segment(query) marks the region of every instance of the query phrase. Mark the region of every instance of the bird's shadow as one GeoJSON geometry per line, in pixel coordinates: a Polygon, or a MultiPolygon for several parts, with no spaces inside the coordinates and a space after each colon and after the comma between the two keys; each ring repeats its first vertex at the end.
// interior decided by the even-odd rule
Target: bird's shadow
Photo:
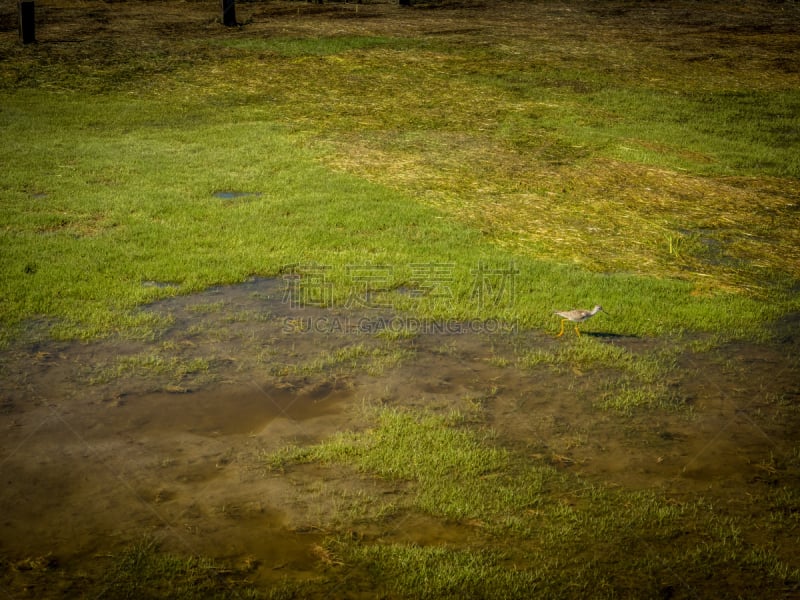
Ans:
{"type": "Polygon", "coordinates": [[[581,334],[583,336],[590,337],[598,339],[609,339],[609,340],[638,338],[640,336],[619,334],[608,332],[590,332],[582,331],[581,334]]]}

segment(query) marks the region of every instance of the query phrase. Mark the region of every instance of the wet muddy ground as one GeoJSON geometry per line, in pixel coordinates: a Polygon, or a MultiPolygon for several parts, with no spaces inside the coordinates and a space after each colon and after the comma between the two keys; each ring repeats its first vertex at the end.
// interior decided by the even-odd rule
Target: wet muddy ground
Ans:
{"type": "MultiPolygon", "coordinates": [[[[662,376],[672,407],[646,407],[627,413],[601,407],[622,374],[616,369],[570,362],[529,366],[524,359],[529,352],[553,352],[580,342],[570,335],[555,340],[550,332],[461,327],[462,333],[377,334],[375,325],[393,314],[291,306],[286,301],[283,280],[254,280],[245,284],[173,299],[142,309],[163,317],[164,329],[151,341],[109,339],[90,343],[48,341],[45,324],[33,325],[25,342],[0,352],[0,591],[11,597],[59,596],[59,590],[42,588],[41,570],[65,570],[64,587],[82,573],[105,568],[112,556],[143,536],[152,536],[175,553],[216,557],[241,567],[255,583],[313,576],[324,562],[318,545],[327,534],[345,532],[368,540],[454,546],[480,544],[480,532],[470,524],[448,522],[403,509],[408,486],[334,466],[298,465],[285,472],[270,468],[269,454],[289,444],[311,444],[340,431],[370,427],[369,407],[383,405],[441,412],[460,410],[474,426],[495,429],[497,443],[532,461],[545,461],[590,483],[632,490],[653,490],[677,502],[706,497],[730,514],[767,515],[763,499],[772,490],[800,488],[800,320],[794,315],[775,325],[771,342],[713,344],[713,340],[651,339],[584,335],[591,342],[618,346],[642,358],[675,349],[675,362],[662,376]]],[[[16,2],[0,6],[0,33],[5,49],[21,66],[9,70],[9,83],[29,81],[23,54],[34,49],[54,71],[87,58],[115,66],[135,48],[159,49],[164,38],[231,35],[217,25],[217,12],[186,11],[183,3],[162,6],[154,24],[149,3],[93,3],[89,15],[83,3],[41,2],[37,47],[26,50],[17,44],[16,2]]],[[[239,3],[239,17],[252,35],[363,34],[366,21],[371,35],[480,36],[495,40],[530,33],[530,20],[520,19],[515,10],[476,12],[469,2],[442,15],[420,10],[407,19],[394,6],[363,4],[239,3]]],[[[622,36],[633,11],[657,23],[681,23],[687,28],[678,39],[668,27],[654,27],[667,51],[696,52],[693,60],[722,58],[708,53],[709,26],[724,40],[774,29],[777,34],[796,29],[791,9],[779,20],[745,3],[695,12],[690,4],[647,6],[608,3],[593,9],[622,36]]],[[[750,61],[793,73],[791,38],[768,46],[754,43],[750,61]]],[[[792,567],[798,568],[797,538],[788,530],[785,539],[771,540],[771,548],[792,567]]],[[[548,8],[553,27],[576,18],[567,4],[548,8]]],[[[225,202],[250,192],[219,189],[216,197],[225,202]]],[[[195,45],[184,51],[195,61],[195,45]]]]}
{"type": "MultiPolygon", "coordinates": [[[[330,323],[374,323],[387,316],[371,311],[298,307],[286,302],[285,281],[255,279],[247,283],[168,300],[142,309],[163,317],[164,329],[154,340],[136,342],[111,339],[92,343],[31,342],[3,352],[0,391],[0,515],[0,556],[12,566],[52,561],[67,569],[101,561],[144,535],[157,537],[167,549],[245,564],[255,582],[310,575],[321,561],[314,548],[325,534],[344,530],[381,540],[455,545],[469,542],[473,528],[412,513],[381,520],[382,510],[402,502],[406,486],[330,466],[302,465],[287,472],[269,469],[267,455],[292,443],[309,445],[338,431],[365,428],[370,422],[365,407],[385,405],[439,411],[459,410],[479,427],[493,427],[500,445],[604,485],[654,490],[679,500],[702,496],[728,504],[731,510],[759,511],[757,500],[769,488],[797,486],[800,473],[800,380],[798,319],[787,319],[769,344],[730,343],[699,352],[684,340],[650,340],[585,334],[592,342],[620,345],[636,355],[647,355],[667,345],[683,344],[674,367],[664,374],[675,408],[648,408],[626,413],[599,407],[616,372],[573,364],[526,366],[520,358],[534,349],[552,350],[581,340],[533,331],[392,335],[329,327],[330,323]]],[[[26,570],[15,570],[23,588],[26,570]]]]}

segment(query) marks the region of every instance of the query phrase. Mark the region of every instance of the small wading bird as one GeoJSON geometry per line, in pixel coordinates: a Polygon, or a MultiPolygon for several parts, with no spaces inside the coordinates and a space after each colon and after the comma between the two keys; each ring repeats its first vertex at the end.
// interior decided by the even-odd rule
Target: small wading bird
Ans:
{"type": "Polygon", "coordinates": [[[557,311],[554,313],[562,318],[561,325],[561,329],[559,333],[556,337],[562,336],[564,332],[564,326],[565,322],[569,321],[575,324],[574,328],[578,336],[580,336],[580,332],[577,325],[587,320],[599,312],[604,310],[600,305],[596,305],[592,310],[586,310],[580,309],[565,311],[557,311]]]}

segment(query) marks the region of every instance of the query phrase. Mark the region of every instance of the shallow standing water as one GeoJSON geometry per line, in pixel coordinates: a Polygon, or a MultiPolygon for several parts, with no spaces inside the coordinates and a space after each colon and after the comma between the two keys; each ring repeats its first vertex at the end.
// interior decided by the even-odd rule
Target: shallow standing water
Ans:
{"type": "MultiPolygon", "coordinates": [[[[533,332],[420,335],[399,339],[340,328],[315,333],[314,322],[377,320],[382,315],[288,305],[281,280],[254,280],[247,283],[168,300],[146,308],[170,321],[158,339],[150,343],[112,340],[90,343],[35,343],[14,348],[3,355],[0,395],[0,472],[4,480],[0,500],[0,555],[8,564],[23,565],[44,556],[65,568],[79,568],[116,552],[145,535],[157,537],[168,550],[249,564],[256,583],[312,573],[321,563],[316,546],[324,534],[354,527],[341,519],[342,505],[365,517],[358,533],[382,541],[410,541],[421,545],[468,544],[474,529],[413,513],[375,528],[367,518],[381,507],[363,503],[364,492],[377,492],[388,502],[405,494],[403,484],[358,476],[347,469],[309,465],[284,473],[268,471],[266,456],[288,444],[311,444],[340,431],[367,427],[366,406],[385,405],[444,412],[457,409],[496,431],[499,443],[534,460],[543,460],[593,482],[639,490],[656,490],[676,498],[701,495],[742,507],[769,486],[798,485],[798,322],[788,319],[772,344],[733,343],[704,353],[682,352],[668,383],[679,409],[649,409],[625,414],[599,407],[614,372],[570,365],[522,367],[519,358],[534,349],[554,350],[580,341],[533,332]]],[[[599,337],[600,343],[617,344],[643,355],[666,341],[599,337]]]]}

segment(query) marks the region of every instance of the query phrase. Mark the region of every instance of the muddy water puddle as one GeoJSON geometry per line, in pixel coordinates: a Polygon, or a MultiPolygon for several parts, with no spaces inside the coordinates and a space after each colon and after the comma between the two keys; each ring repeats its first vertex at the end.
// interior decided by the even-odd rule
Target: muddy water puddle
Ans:
{"type": "MultiPolygon", "coordinates": [[[[457,545],[476,543],[475,528],[400,509],[409,485],[383,480],[342,467],[309,464],[283,472],[268,469],[268,455],[290,444],[310,445],[338,432],[370,427],[369,407],[388,406],[443,412],[460,410],[475,427],[495,429],[498,442],[532,461],[543,461],[595,484],[658,492],[675,498],[705,496],[739,504],[771,487],[798,485],[800,376],[796,354],[800,337],[791,327],[772,344],[728,344],[699,353],[687,347],[663,373],[674,407],[646,408],[625,413],[600,406],[616,376],[613,370],[571,364],[522,366],[521,357],[533,350],[553,351],[582,341],[532,332],[439,334],[392,337],[329,323],[373,323],[387,315],[288,305],[281,281],[255,280],[244,284],[168,300],[145,309],[164,317],[166,326],[154,342],[108,340],[91,343],[37,343],[8,350],[3,357],[0,396],[0,475],[0,555],[11,564],[33,557],[54,556],[61,565],[80,565],[114,553],[144,535],[157,537],[168,550],[246,563],[255,582],[310,574],[320,565],[319,542],[326,533],[347,532],[375,541],[457,545]],[[313,324],[324,317],[325,329],[316,332],[313,324]]],[[[643,356],[675,341],[588,337],[591,343],[616,344],[643,356]]]]}

